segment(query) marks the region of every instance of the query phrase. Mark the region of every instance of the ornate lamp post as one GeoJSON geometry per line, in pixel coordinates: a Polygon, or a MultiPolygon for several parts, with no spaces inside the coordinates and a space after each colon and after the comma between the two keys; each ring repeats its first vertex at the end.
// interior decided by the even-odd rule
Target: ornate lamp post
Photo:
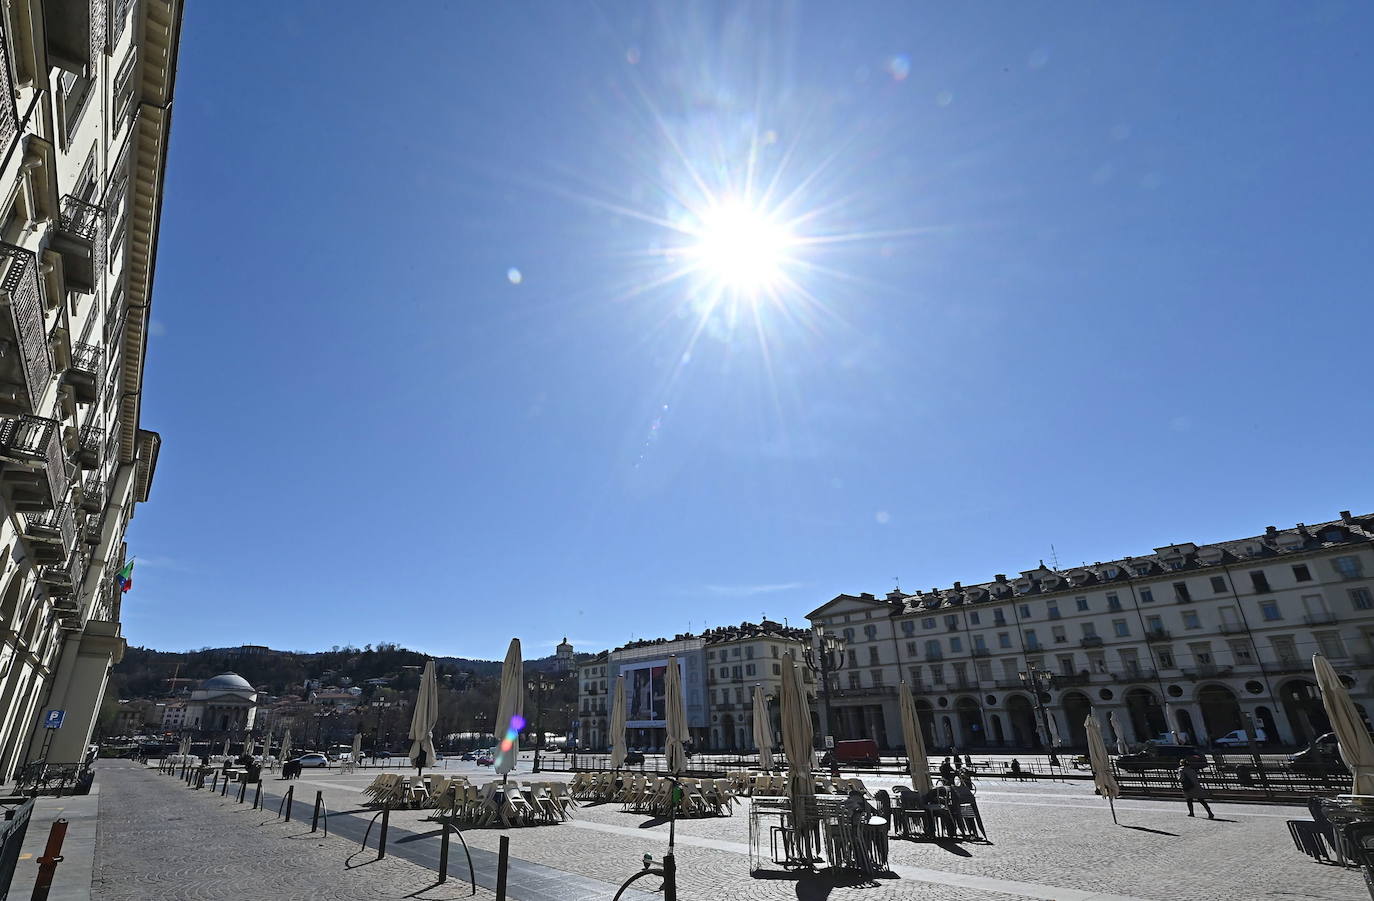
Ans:
{"type": "Polygon", "coordinates": [[[536,773],[540,772],[540,751],[544,738],[542,723],[542,717],[545,693],[556,684],[541,672],[536,672],[527,681],[526,686],[528,691],[535,695],[536,706],[535,727],[536,734],[532,772],[536,773]]]}
{"type": "Polygon", "coordinates": [[[830,674],[836,674],[845,668],[846,662],[842,640],[832,632],[825,631],[821,625],[815,625],[812,630],[812,643],[810,647],[803,650],[803,661],[820,678],[820,688],[825,718],[822,734],[816,737],[817,749],[824,749],[825,734],[829,734],[834,727],[835,719],[832,703],[830,674]]]}
{"type": "Polygon", "coordinates": [[[1043,732],[1043,740],[1053,751],[1052,734],[1049,727],[1047,711],[1043,701],[1053,683],[1053,674],[1048,671],[1039,669],[1028,663],[1027,670],[1018,674],[1020,680],[1032,694],[1043,732]]]}

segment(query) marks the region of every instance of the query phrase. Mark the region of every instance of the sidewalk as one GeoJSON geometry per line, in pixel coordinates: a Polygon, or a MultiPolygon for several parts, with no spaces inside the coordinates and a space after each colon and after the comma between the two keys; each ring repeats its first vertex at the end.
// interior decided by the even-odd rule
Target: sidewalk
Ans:
{"type": "Polygon", "coordinates": [[[68,828],[61,852],[62,858],[56,869],[49,896],[50,901],[88,901],[91,897],[100,798],[98,781],[89,794],[59,797],[41,797],[36,800],[8,897],[18,900],[30,898],[39,869],[37,859],[43,854],[52,824],[60,817],[68,820],[68,828]]]}

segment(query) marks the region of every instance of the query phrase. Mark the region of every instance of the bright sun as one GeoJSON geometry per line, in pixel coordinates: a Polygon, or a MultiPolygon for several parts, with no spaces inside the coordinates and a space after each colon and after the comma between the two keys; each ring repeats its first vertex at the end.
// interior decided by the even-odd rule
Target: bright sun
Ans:
{"type": "Polygon", "coordinates": [[[778,286],[785,277],[784,268],[789,259],[788,252],[795,240],[787,229],[774,222],[760,210],[734,200],[714,205],[702,214],[700,227],[692,254],[701,272],[724,288],[752,299],[778,286]]]}

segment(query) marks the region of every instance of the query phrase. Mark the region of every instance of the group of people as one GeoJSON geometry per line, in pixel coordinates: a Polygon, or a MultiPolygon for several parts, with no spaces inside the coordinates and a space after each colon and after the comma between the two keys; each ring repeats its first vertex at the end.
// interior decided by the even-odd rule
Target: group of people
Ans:
{"type": "Polygon", "coordinates": [[[971,793],[973,789],[973,781],[974,767],[970,756],[966,755],[960,761],[960,757],[956,754],[952,757],[946,757],[940,766],[939,771],[943,785],[951,787],[957,784],[971,793]]]}

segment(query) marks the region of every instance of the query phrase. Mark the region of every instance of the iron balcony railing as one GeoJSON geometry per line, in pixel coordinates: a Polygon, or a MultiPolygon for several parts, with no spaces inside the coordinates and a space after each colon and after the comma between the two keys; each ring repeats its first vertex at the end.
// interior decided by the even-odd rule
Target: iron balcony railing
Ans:
{"type": "Polygon", "coordinates": [[[92,515],[86,518],[81,528],[83,540],[89,545],[98,545],[102,534],[102,522],[101,517],[92,515]]]}
{"type": "Polygon", "coordinates": [[[1156,678],[1156,671],[1153,669],[1134,667],[1121,672],[1112,673],[1113,679],[1118,682],[1148,681],[1156,678]]]}
{"type": "Polygon", "coordinates": [[[1172,637],[1169,630],[1162,628],[1153,628],[1146,631],[1146,640],[1150,642],[1168,640],[1172,637]]]}
{"type": "Polygon", "coordinates": [[[116,47],[128,23],[129,13],[134,4],[135,0],[114,0],[112,5],[110,26],[111,34],[109,43],[112,49],[116,47]]]}
{"type": "Polygon", "coordinates": [[[891,685],[876,685],[865,687],[856,687],[841,689],[835,695],[840,698],[851,697],[867,697],[890,696],[896,694],[896,687],[891,685]]]}
{"type": "MultiPolygon", "coordinates": [[[[0,153],[8,154],[9,149],[18,136],[18,118],[9,66],[0,66],[0,153]]],[[[8,59],[8,42],[0,29],[0,59],[8,59]]]]}
{"type": "Polygon", "coordinates": [[[103,349],[96,345],[82,342],[78,342],[73,345],[70,367],[68,368],[91,374],[97,377],[101,375],[100,366],[103,356],[103,349]]]}
{"type": "Polygon", "coordinates": [[[94,241],[98,235],[103,217],[103,212],[100,207],[73,195],[65,195],[61,202],[61,229],[90,241],[94,241]]]}
{"type": "Polygon", "coordinates": [[[9,308],[12,330],[19,347],[30,411],[38,409],[45,391],[54,374],[51,356],[44,329],[43,305],[40,291],[36,258],[33,252],[11,244],[0,242],[0,261],[5,267],[5,274],[0,284],[9,308]]]}
{"type": "Polygon", "coordinates": [[[1304,615],[1304,623],[1309,626],[1314,625],[1320,625],[1333,623],[1337,621],[1337,615],[1331,612],[1318,612],[1304,615]]]}
{"type": "Polygon", "coordinates": [[[88,424],[81,429],[77,457],[82,466],[89,468],[93,468],[99,465],[106,442],[105,430],[100,426],[93,424],[88,424]]]}
{"type": "Polygon", "coordinates": [[[55,419],[23,415],[15,418],[0,421],[0,456],[12,461],[42,467],[48,484],[50,500],[54,505],[60,503],[66,494],[69,484],[69,478],[60,437],[60,425],[55,419]]]}
{"type": "Polygon", "coordinates": [[[105,485],[104,481],[93,475],[87,478],[82,485],[82,498],[81,507],[88,512],[98,512],[104,507],[105,493],[105,485]]]}
{"type": "Polygon", "coordinates": [[[64,552],[69,553],[74,546],[76,529],[74,512],[67,503],[59,503],[54,509],[37,513],[25,514],[29,534],[34,537],[54,538],[60,541],[64,552]]]}
{"type": "Polygon", "coordinates": [[[1218,626],[1220,634],[1236,634],[1246,631],[1244,624],[1233,622],[1223,622],[1218,626]]]}
{"type": "Polygon", "coordinates": [[[1080,642],[1080,647],[1089,648],[1101,647],[1103,644],[1103,639],[1099,636],[1084,636],[1080,642]]]}

